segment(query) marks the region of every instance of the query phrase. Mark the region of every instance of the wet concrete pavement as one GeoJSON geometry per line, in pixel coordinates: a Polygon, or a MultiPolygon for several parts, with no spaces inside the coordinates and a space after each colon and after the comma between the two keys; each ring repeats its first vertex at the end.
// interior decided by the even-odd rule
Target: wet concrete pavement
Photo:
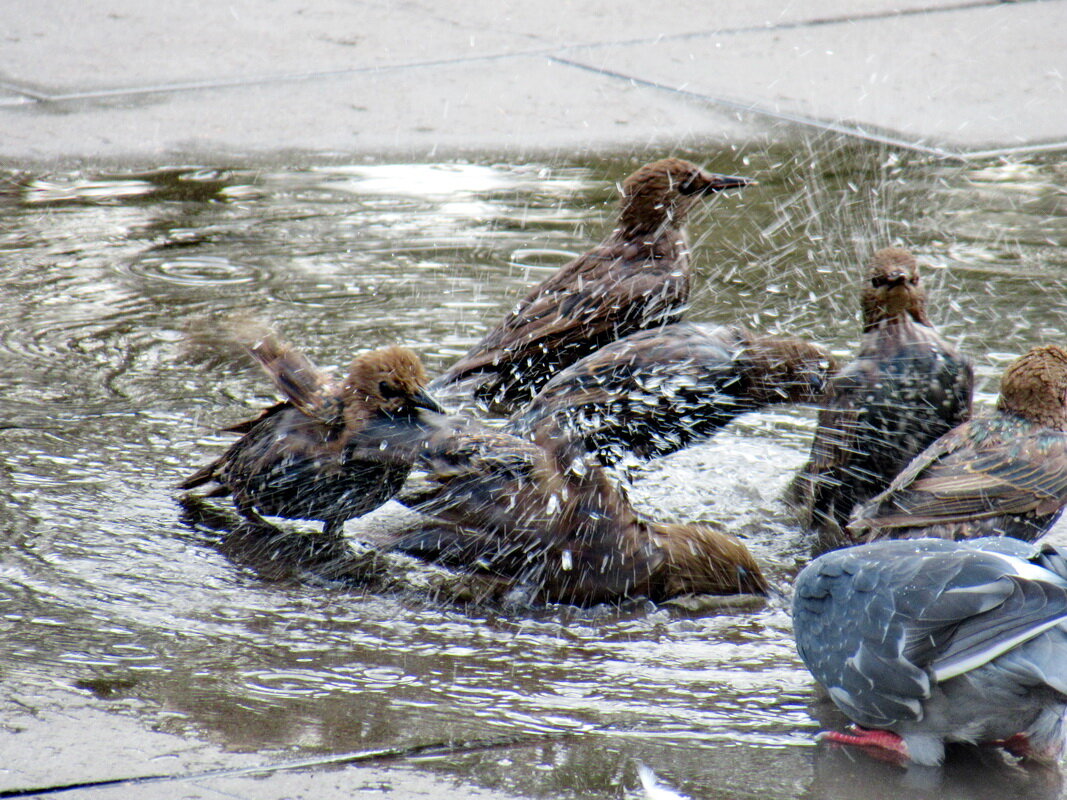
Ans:
{"type": "Polygon", "coordinates": [[[44,0],[6,4],[0,79],[0,160],[13,164],[114,160],[153,163],[182,159],[235,161],[390,155],[424,158],[462,152],[567,153],[782,138],[805,128],[830,128],[945,155],[1017,148],[1067,147],[1067,53],[1062,38],[1067,2],[1059,0],[1004,3],[985,0],[821,0],[817,3],[685,1],[650,9],[643,4],[554,0],[536,4],[480,0],[468,3],[319,1],[310,6],[300,0],[166,3],[108,0],[76,4],[44,0]]]}

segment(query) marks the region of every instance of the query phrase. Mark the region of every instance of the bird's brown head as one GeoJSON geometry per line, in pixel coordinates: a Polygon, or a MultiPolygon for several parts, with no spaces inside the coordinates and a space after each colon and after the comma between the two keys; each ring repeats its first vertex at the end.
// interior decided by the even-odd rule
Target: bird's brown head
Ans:
{"type": "Polygon", "coordinates": [[[706,525],[684,524],[650,523],[653,538],[666,554],[663,566],[662,590],[667,597],[688,594],[767,594],[769,587],[757,563],[747,548],[738,540],[706,525]]]}
{"type": "Polygon", "coordinates": [[[1062,431],[1067,431],[1067,350],[1055,345],[1035,347],[1009,365],[1003,376],[997,406],[1000,410],[1016,414],[1040,425],[1062,431]]]}
{"type": "Polygon", "coordinates": [[[868,267],[867,280],[861,297],[864,331],[870,330],[883,321],[909,316],[915,321],[925,325],[930,325],[925,308],[926,299],[925,292],[920,283],[918,264],[914,256],[906,250],[899,248],[885,248],[874,253],[868,267]]]}
{"type": "Polygon", "coordinates": [[[837,371],[837,362],[827,348],[795,337],[775,336],[756,336],[747,342],[744,349],[745,374],[750,383],[750,390],[757,400],[767,403],[792,402],[796,403],[815,402],[821,399],[829,377],[837,371]]]}
{"type": "Polygon", "coordinates": [[[442,413],[442,409],[425,391],[427,377],[419,356],[405,347],[391,346],[359,355],[353,361],[343,385],[346,424],[357,424],[378,413],[394,416],[412,415],[420,408],[442,413]]]}
{"type": "Polygon", "coordinates": [[[742,187],[755,182],[750,179],[711,173],[685,160],[677,158],[666,158],[641,167],[623,181],[620,205],[620,227],[624,235],[658,235],[667,229],[681,226],[690,209],[704,197],[728,189],[742,187]]]}

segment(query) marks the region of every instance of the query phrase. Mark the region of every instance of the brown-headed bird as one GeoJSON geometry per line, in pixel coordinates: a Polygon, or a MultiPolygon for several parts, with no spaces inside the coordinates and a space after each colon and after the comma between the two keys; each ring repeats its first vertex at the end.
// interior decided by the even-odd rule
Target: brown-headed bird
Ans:
{"type": "Polygon", "coordinates": [[[262,515],[323,521],[325,534],[339,534],[346,520],[365,514],[383,504],[400,490],[410,470],[410,464],[353,458],[349,444],[354,436],[369,424],[400,429],[417,424],[419,409],[441,410],[425,391],[426,375],[418,356],[408,349],[394,346],[361,354],[351,364],[347,377],[339,383],[315,367],[307,358],[265,328],[255,325],[237,333],[251,355],[264,369],[288,399],[264,411],[259,417],[225,429],[243,435],[218,459],[192,475],[178,487],[186,490],[211,482],[219,484],[208,496],[233,495],[235,507],[248,519],[262,524],[262,515]]]}
{"type": "Polygon", "coordinates": [[[479,374],[483,380],[475,391],[478,397],[506,411],[530,398],[556,372],[607,343],[635,331],[676,321],[689,301],[690,279],[688,248],[683,226],[688,213],[701,199],[719,191],[748,185],[752,180],[710,173],[685,160],[670,157],[641,167],[624,181],[618,222],[611,234],[599,245],[563,267],[532,290],[462,358],[430,385],[433,390],[479,374]]]}
{"type": "Polygon", "coordinates": [[[766,593],[768,586],[750,552],[738,541],[705,525],[674,525],[640,519],[626,497],[599,466],[586,460],[584,450],[561,437],[537,444],[467,419],[441,416],[431,432],[367,429],[362,435],[372,459],[378,452],[413,461],[426,476],[419,490],[400,496],[403,503],[442,522],[398,539],[394,545],[408,552],[469,570],[488,571],[531,590],[536,600],[586,605],[643,596],[657,601],[685,593],[766,593]]]}
{"type": "Polygon", "coordinates": [[[870,541],[886,538],[940,537],[954,540],[1002,534],[1031,542],[1044,534],[1059,518],[1067,501],[1067,351],[1057,346],[1036,347],[1012,363],[1005,371],[996,408],[950,431],[921,453],[891,484],[888,489],[860,508],[847,529],[857,541],[870,541]]]}
{"type": "Polygon", "coordinates": [[[945,433],[970,417],[973,387],[973,363],[938,335],[928,318],[917,262],[907,250],[887,247],[874,253],[867,272],[867,283],[862,293],[863,337],[856,357],[829,381],[808,463],[803,467],[791,486],[791,499],[821,537],[816,549],[827,549],[846,542],[843,529],[856,505],[881,492],[912,458],[945,433]]]}
{"type": "Polygon", "coordinates": [[[605,465],[615,464],[630,453],[644,460],[664,456],[704,439],[739,415],[775,403],[814,402],[820,399],[834,361],[827,349],[793,337],[758,336],[740,327],[719,327],[694,323],[678,323],[629,335],[596,351],[554,376],[526,407],[516,412],[504,427],[510,432],[533,439],[556,430],[579,442],[605,465]]]}

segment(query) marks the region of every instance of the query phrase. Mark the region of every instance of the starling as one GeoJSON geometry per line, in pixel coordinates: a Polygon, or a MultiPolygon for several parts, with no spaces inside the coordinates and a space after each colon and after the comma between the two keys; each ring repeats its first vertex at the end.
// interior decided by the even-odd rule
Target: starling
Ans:
{"type": "Polygon", "coordinates": [[[668,455],[707,437],[739,415],[773,403],[814,402],[821,398],[829,371],[836,365],[827,350],[797,338],[758,336],[740,327],[717,327],[692,323],[677,323],[629,335],[576,362],[552,378],[526,407],[516,412],[504,427],[511,433],[536,439],[557,431],[580,442],[607,467],[619,461],[630,453],[644,460],[668,455]]]}
{"type": "Polygon", "coordinates": [[[820,534],[820,550],[844,543],[843,529],[856,505],[881,492],[909,461],[936,439],[970,417],[973,386],[972,362],[941,338],[930,324],[915,258],[905,250],[890,247],[874,253],[861,301],[864,325],[862,342],[854,360],[829,381],[808,463],[801,470],[791,488],[791,501],[803,511],[809,525],[820,534]]]}
{"type": "Polygon", "coordinates": [[[535,443],[467,419],[442,416],[429,434],[412,428],[400,434],[390,431],[380,436],[370,427],[361,436],[370,452],[392,453],[402,460],[413,460],[426,477],[420,490],[397,498],[441,523],[396,541],[397,548],[461,568],[489,571],[531,588],[540,600],[586,605],[640,596],[660,600],[686,593],[767,593],[767,584],[749,551],[738,541],[707,526],[666,524],[641,520],[622,491],[599,466],[588,461],[583,449],[563,438],[535,443]]]}
{"type": "Polygon", "coordinates": [[[338,383],[318,369],[299,352],[261,327],[239,334],[253,358],[265,369],[288,399],[266,410],[258,417],[225,429],[243,435],[218,459],[195,473],[178,487],[186,490],[211,482],[219,484],[208,496],[233,495],[235,506],[250,521],[264,523],[259,514],[323,521],[325,534],[339,534],[346,520],[365,514],[387,501],[401,488],[410,470],[410,464],[353,458],[348,444],[359,431],[371,424],[399,429],[416,424],[419,408],[439,412],[439,406],[423,390],[427,378],[417,355],[405,348],[393,346],[359,355],[352,363],[345,381],[338,383]]]}
{"type": "Polygon", "coordinates": [[[859,508],[847,531],[857,540],[868,541],[884,538],[940,537],[954,540],[1000,534],[1032,542],[1044,534],[1059,518],[1067,501],[1067,351],[1057,346],[1035,347],[1006,368],[995,410],[956,427],[921,453],[891,484],[887,490],[859,508]]]}
{"type": "Polygon", "coordinates": [[[799,656],[841,711],[859,726],[850,733],[824,733],[821,738],[842,744],[881,748],[918,764],[935,765],[943,761],[945,741],[1000,745],[1016,755],[1056,763],[1065,748],[1064,716],[1067,711],[1067,559],[1051,547],[1042,549],[1011,539],[989,537],[963,542],[928,539],[878,542],[831,552],[812,561],[797,577],[793,605],[793,625],[799,656]]]}
{"type": "Polygon", "coordinates": [[[430,387],[436,389],[479,374],[483,379],[475,394],[497,408],[507,410],[526,401],[556,372],[613,340],[638,330],[675,322],[684,310],[690,292],[690,268],[684,223],[689,210],[707,195],[752,183],[749,179],[709,173],[686,161],[672,157],[643,166],[624,181],[618,223],[610,235],[596,247],[566,265],[530,291],[508,315],[430,387]]]}

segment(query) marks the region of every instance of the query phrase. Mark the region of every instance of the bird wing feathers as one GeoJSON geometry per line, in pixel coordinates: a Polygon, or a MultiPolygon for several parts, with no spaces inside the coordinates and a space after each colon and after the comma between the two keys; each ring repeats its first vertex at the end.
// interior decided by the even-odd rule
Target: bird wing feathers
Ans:
{"type": "Polygon", "coordinates": [[[885,492],[874,499],[857,514],[853,530],[912,527],[959,522],[1008,514],[1049,514],[1067,502],[1067,437],[1039,429],[1017,440],[999,441],[984,439],[986,420],[976,420],[950,432],[917,457],[893,482],[885,492]]]}
{"type": "Polygon", "coordinates": [[[979,667],[1067,619],[1067,581],[1026,561],[940,539],[878,543],[835,552],[816,560],[798,576],[793,616],[799,651],[816,678],[827,687],[835,701],[859,723],[879,727],[922,718],[922,701],[930,696],[932,681],[946,680],[979,667]]]}
{"type": "Polygon", "coordinates": [[[519,305],[517,309],[493,329],[439,380],[450,382],[505,361],[520,360],[525,353],[549,339],[555,352],[569,344],[597,338],[609,333],[619,335],[628,331],[617,331],[618,326],[640,315],[639,327],[676,308],[689,290],[685,269],[680,268],[665,279],[663,272],[651,267],[657,262],[653,259],[641,259],[632,263],[597,250],[582,256],[533,290],[519,305]]]}

